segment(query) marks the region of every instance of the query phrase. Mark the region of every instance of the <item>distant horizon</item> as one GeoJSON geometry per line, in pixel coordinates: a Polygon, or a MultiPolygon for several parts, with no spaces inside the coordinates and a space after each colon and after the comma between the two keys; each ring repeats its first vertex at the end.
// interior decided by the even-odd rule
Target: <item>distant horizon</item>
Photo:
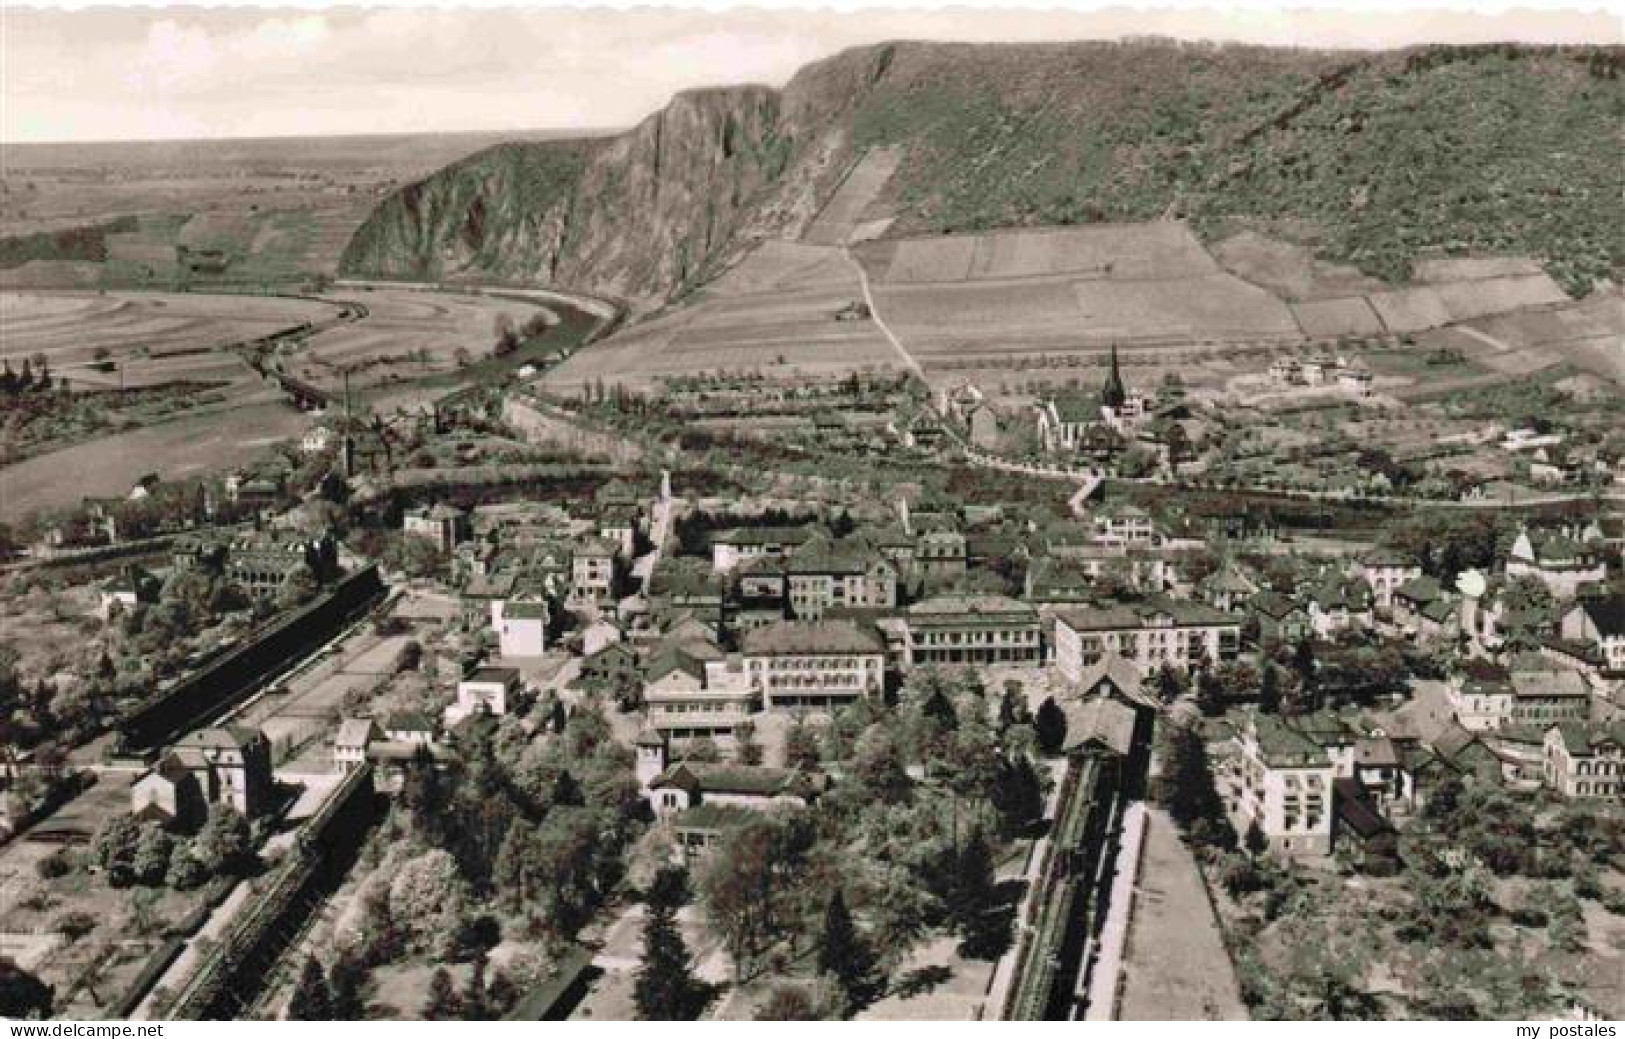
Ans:
{"type": "Polygon", "coordinates": [[[1609,46],[1625,43],[1625,27],[1606,11],[1517,9],[1494,14],[1433,7],[1404,10],[1279,9],[1243,2],[1223,9],[1101,7],[1096,9],[928,8],[845,11],[786,9],[164,8],[6,9],[3,45],[5,97],[0,142],[15,146],[210,142],[425,135],[601,135],[634,125],[682,91],[754,83],[780,87],[800,68],[844,51],[887,42],[1018,44],[1046,42],[1120,42],[1136,38],[1356,52],[1391,51],[1415,46],[1493,44],[1609,46]]]}
{"type": "Polygon", "coordinates": [[[630,126],[535,127],[535,126],[506,129],[449,129],[362,131],[311,134],[279,133],[250,136],[188,137],[153,137],[131,138],[10,140],[0,136],[0,143],[17,148],[88,147],[109,145],[216,144],[222,145],[280,141],[366,139],[432,137],[476,137],[487,138],[500,136],[549,135],[554,139],[565,139],[576,136],[591,137],[609,136],[623,132],[630,126]]]}

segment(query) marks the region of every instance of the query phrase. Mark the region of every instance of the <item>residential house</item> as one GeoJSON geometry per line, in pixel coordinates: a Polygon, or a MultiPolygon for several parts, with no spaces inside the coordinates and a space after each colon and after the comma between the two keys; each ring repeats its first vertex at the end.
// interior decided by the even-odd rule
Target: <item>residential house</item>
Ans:
{"type": "Polygon", "coordinates": [[[1090,520],[1094,528],[1096,540],[1102,544],[1126,547],[1149,547],[1157,541],[1159,536],[1154,519],[1148,510],[1132,504],[1113,502],[1102,506],[1091,513],[1090,520]]]}
{"type": "Polygon", "coordinates": [[[131,788],[131,812],[140,821],[151,821],[181,830],[191,830],[201,824],[207,815],[208,802],[196,774],[178,754],[172,752],[164,755],[150,768],[137,777],[131,788]]]}
{"type": "Polygon", "coordinates": [[[783,563],[789,609],[797,619],[820,620],[829,609],[893,609],[898,603],[898,575],[894,566],[879,554],[868,555],[855,547],[819,539],[792,553],[783,563]]]}
{"type": "Polygon", "coordinates": [[[1372,800],[1371,792],[1353,778],[1338,778],[1333,780],[1333,792],[1336,840],[1341,854],[1345,854],[1363,872],[1375,875],[1392,875],[1400,868],[1398,835],[1378,804],[1372,800]]]}
{"type": "Polygon", "coordinates": [[[500,654],[504,659],[538,658],[545,654],[547,628],[550,622],[550,612],[545,599],[528,598],[513,598],[491,603],[492,625],[498,636],[500,654]]]}
{"type": "Polygon", "coordinates": [[[951,522],[939,522],[928,524],[921,524],[916,536],[913,564],[916,576],[924,578],[949,579],[963,575],[967,567],[968,549],[966,535],[951,522]]]}
{"type": "Polygon", "coordinates": [[[406,536],[423,538],[433,544],[440,553],[449,556],[458,544],[468,539],[470,535],[470,521],[468,511],[443,503],[408,510],[403,517],[403,532],[406,536]]]}
{"type": "Polygon", "coordinates": [[[228,803],[246,818],[252,818],[269,808],[273,791],[271,750],[269,741],[262,731],[241,726],[229,725],[195,730],[177,740],[172,753],[193,773],[206,799],[212,803],[228,803]]]}
{"type": "Polygon", "coordinates": [[[511,667],[483,666],[475,669],[460,680],[457,687],[457,700],[445,710],[447,725],[454,725],[466,718],[481,714],[497,717],[504,715],[521,689],[522,677],[519,669],[511,667]]]}
{"type": "Polygon", "coordinates": [[[640,676],[636,651],[624,642],[613,642],[603,646],[597,651],[582,658],[579,675],[580,683],[590,688],[618,690],[633,688],[639,683],[640,676]]]}
{"type": "Polygon", "coordinates": [[[1394,593],[1407,583],[1422,577],[1422,569],[1410,556],[1396,549],[1380,547],[1371,550],[1358,557],[1354,568],[1355,574],[1365,581],[1370,588],[1377,612],[1384,615],[1392,607],[1394,593]]]}
{"type": "Polygon", "coordinates": [[[1231,560],[1227,560],[1211,574],[1198,583],[1197,592],[1201,599],[1213,608],[1227,612],[1241,611],[1261,590],[1259,584],[1238,564],[1231,560]]]}
{"type": "Polygon", "coordinates": [[[1481,658],[1466,658],[1447,678],[1446,695],[1456,719],[1462,727],[1472,732],[1492,731],[1509,724],[1512,719],[1513,688],[1510,675],[1504,667],[1481,658]]]}
{"type": "Polygon", "coordinates": [[[1425,642],[1455,638],[1460,632],[1460,606],[1457,598],[1445,590],[1434,577],[1420,576],[1403,583],[1392,591],[1387,613],[1393,624],[1401,633],[1425,642]]]}
{"type": "Polygon", "coordinates": [[[1596,648],[1601,657],[1603,670],[1614,673],[1625,673],[1625,595],[1615,593],[1611,596],[1581,599],[1563,613],[1559,622],[1559,631],[1563,640],[1584,643],[1596,648]]]}
{"type": "Polygon", "coordinates": [[[1271,590],[1266,590],[1253,597],[1250,607],[1259,624],[1261,641],[1295,644],[1309,637],[1313,630],[1308,610],[1293,598],[1271,590]]]}
{"type": "Polygon", "coordinates": [[[1369,631],[1374,624],[1373,598],[1370,588],[1364,583],[1333,578],[1319,583],[1303,597],[1307,600],[1310,623],[1317,636],[1324,639],[1330,639],[1341,633],[1369,631]]]}
{"type": "Polygon", "coordinates": [[[1543,728],[1550,724],[1571,721],[1583,721],[1589,718],[1592,696],[1584,677],[1577,671],[1564,667],[1539,655],[1525,653],[1513,658],[1509,668],[1509,679],[1512,690],[1510,721],[1514,724],[1543,728]]]}
{"type": "Polygon", "coordinates": [[[781,558],[803,545],[817,533],[817,528],[809,525],[794,526],[747,526],[719,532],[711,538],[713,570],[725,573],[733,570],[742,563],[761,557],[781,558]]]}
{"type": "Polygon", "coordinates": [[[157,603],[162,583],[146,569],[135,564],[125,564],[116,575],[107,579],[98,586],[98,616],[105,621],[115,613],[130,610],[140,604],[157,603]]]}
{"type": "Polygon", "coordinates": [[[621,580],[621,558],[617,544],[599,538],[586,538],[574,545],[572,556],[571,599],[578,604],[599,607],[612,604],[619,595],[621,580]]]}
{"type": "Polygon", "coordinates": [[[360,768],[366,761],[369,746],[385,737],[375,721],[369,718],[346,718],[341,723],[335,737],[333,757],[335,767],[340,771],[347,772],[360,768]]]}
{"type": "Polygon", "coordinates": [[[426,714],[416,711],[398,711],[387,715],[383,724],[384,735],[389,741],[415,747],[433,747],[436,742],[436,726],[433,718],[426,714]]]}

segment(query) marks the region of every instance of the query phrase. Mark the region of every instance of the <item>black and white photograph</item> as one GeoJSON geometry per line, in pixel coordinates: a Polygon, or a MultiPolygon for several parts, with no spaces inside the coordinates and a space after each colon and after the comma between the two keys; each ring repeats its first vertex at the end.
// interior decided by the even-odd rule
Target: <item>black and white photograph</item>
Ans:
{"type": "Polygon", "coordinates": [[[406,1027],[474,1037],[498,1021],[579,1034],[648,1022],[815,1022],[818,1029],[999,1030],[1021,1021],[1200,1039],[1283,1022],[1311,1038],[1388,1028],[1513,1039],[1620,1039],[1625,998],[1625,12],[1615,5],[1338,2],[756,4],[36,6],[0,4],[0,1017],[7,1036],[194,1039],[262,1028],[406,1027]]]}

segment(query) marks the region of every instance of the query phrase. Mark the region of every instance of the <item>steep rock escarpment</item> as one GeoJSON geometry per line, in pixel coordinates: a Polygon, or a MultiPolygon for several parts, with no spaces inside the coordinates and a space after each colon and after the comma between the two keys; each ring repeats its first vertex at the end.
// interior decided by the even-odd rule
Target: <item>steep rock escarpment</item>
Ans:
{"type": "Polygon", "coordinates": [[[393,277],[476,278],[536,282],[619,297],[643,309],[684,294],[764,235],[798,235],[833,192],[854,157],[870,147],[896,148],[901,163],[880,197],[896,235],[1180,216],[1211,240],[1249,229],[1311,245],[1320,258],[1402,282],[1416,258],[1435,253],[1494,252],[1536,256],[1572,292],[1619,273],[1625,258],[1617,211],[1625,180],[1617,155],[1619,117],[1625,109],[1625,47],[1433,47],[1369,54],[1140,41],[1025,45],[889,44],[852,50],[803,68],[782,90],[753,86],[686,92],[633,129],[607,140],[506,144],[467,158],[386,199],[356,234],[340,263],[346,273],[393,277]]]}

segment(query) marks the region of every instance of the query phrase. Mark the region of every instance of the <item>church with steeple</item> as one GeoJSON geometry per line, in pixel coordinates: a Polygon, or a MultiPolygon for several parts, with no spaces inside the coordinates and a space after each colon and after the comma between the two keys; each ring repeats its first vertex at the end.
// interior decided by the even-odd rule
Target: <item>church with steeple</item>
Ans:
{"type": "Polygon", "coordinates": [[[1107,375],[1098,397],[1091,394],[1074,392],[1045,399],[1039,404],[1037,421],[1040,437],[1047,450],[1075,451],[1113,436],[1128,439],[1150,415],[1150,403],[1144,395],[1127,387],[1122,376],[1115,342],[1111,348],[1107,375]]]}
{"type": "Polygon", "coordinates": [[[1101,421],[1120,435],[1129,436],[1147,416],[1149,412],[1148,401],[1141,393],[1127,390],[1121,374],[1116,344],[1112,343],[1107,377],[1101,392],[1100,405],[1101,421]]]}

